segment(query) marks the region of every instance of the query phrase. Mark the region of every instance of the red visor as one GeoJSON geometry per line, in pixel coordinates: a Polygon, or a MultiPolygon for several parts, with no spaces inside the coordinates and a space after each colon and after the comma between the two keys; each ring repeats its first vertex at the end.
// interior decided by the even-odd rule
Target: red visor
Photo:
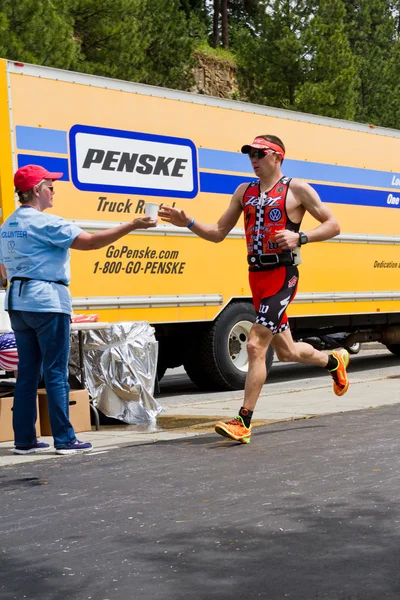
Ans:
{"type": "Polygon", "coordinates": [[[14,184],[17,189],[22,192],[26,192],[45,179],[50,179],[53,181],[59,179],[63,176],[63,173],[55,173],[47,171],[46,169],[38,165],[26,165],[17,170],[14,176],[14,184]]]}
{"type": "Polygon", "coordinates": [[[276,153],[282,156],[282,160],[284,158],[285,154],[284,150],[278,145],[274,143],[268,141],[263,138],[259,137],[257,139],[256,137],[252,143],[253,144],[245,145],[241,148],[241,153],[248,154],[251,150],[251,148],[256,149],[267,150],[271,150],[276,153]]]}

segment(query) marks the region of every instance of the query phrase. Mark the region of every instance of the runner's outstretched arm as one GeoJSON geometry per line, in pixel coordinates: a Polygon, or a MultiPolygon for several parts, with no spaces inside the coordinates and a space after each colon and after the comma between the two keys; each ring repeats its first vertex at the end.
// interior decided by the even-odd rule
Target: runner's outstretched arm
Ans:
{"type": "Polygon", "coordinates": [[[163,206],[159,212],[159,216],[161,220],[172,224],[179,227],[188,227],[197,235],[205,240],[217,243],[222,242],[236,224],[242,212],[242,200],[244,192],[248,184],[241,184],[234,193],[231,199],[229,207],[227,209],[215,224],[206,224],[196,221],[191,217],[187,215],[185,211],[167,206],[163,206]]]}

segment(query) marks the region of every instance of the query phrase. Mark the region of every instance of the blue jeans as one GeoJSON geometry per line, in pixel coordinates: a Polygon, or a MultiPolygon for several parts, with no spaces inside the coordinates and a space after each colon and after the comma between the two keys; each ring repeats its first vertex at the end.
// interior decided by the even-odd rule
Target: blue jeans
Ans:
{"type": "Polygon", "coordinates": [[[16,446],[29,447],[36,441],[35,423],[37,418],[36,400],[38,385],[43,370],[48,402],[49,417],[56,449],[76,441],[74,430],[69,420],[69,400],[68,363],[70,343],[70,316],[63,313],[48,313],[11,310],[10,317],[12,328],[15,334],[19,360],[18,369],[18,376],[15,389],[13,412],[13,424],[16,446]]]}

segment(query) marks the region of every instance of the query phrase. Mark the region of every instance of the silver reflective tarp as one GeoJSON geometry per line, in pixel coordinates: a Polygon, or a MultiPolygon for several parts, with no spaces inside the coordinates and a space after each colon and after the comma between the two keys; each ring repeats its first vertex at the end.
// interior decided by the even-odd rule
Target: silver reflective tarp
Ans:
{"type": "Polygon", "coordinates": [[[163,409],[153,397],[156,375],[158,352],[158,344],[154,335],[154,329],[146,322],[139,322],[130,322],[110,323],[110,327],[106,329],[92,329],[83,331],[83,348],[86,385],[96,407],[104,414],[129,424],[149,423],[154,420],[163,409]]]}

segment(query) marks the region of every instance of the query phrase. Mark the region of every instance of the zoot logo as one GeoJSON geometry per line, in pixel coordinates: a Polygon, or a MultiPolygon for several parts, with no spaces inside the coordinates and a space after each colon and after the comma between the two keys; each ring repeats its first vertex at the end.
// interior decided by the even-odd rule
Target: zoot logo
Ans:
{"type": "Polygon", "coordinates": [[[245,201],[244,205],[245,207],[250,206],[255,207],[276,206],[282,198],[282,196],[281,196],[274,198],[265,197],[265,196],[260,199],[260,198],[255,196],[251,196],[245,201]]]}

